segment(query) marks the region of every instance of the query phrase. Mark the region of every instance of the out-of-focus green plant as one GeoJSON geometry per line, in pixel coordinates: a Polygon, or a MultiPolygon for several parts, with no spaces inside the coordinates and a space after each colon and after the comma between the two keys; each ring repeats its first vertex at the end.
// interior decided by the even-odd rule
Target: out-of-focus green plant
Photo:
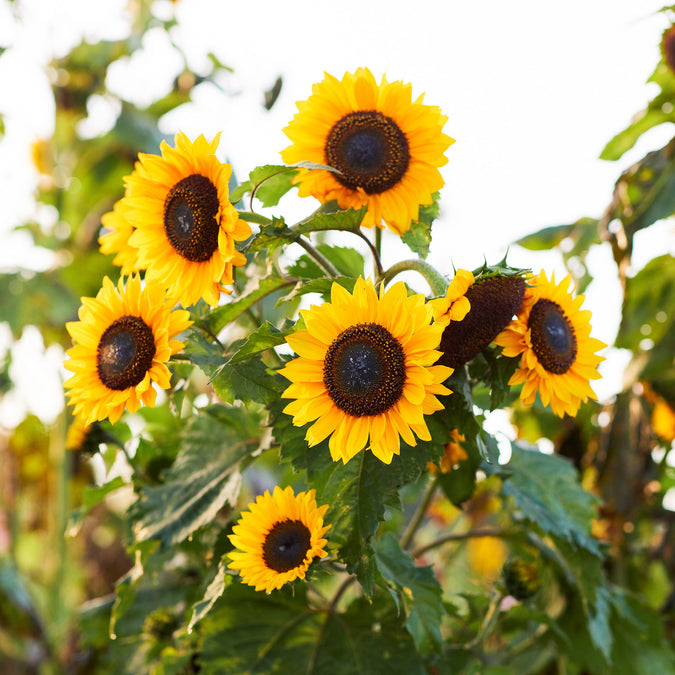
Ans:
{"type": "MultiPolygon", "coordinates": [[[[534,278],[502,261],[449,279],[426,263],[440,196],[436,189],[407,228],[399,223],[400,201],[380,204],[395,214],[394,233],[362,228],[373,212],[329,199],[310,217],[291,225],[285,221],[278,203],[303,180],[335,172],[308,155],[301,164],[259,166],[229,194],[231,222],[250,223],[253,233],[231,255],[232,295],[215,303],[184,303],[192,325],[165,357],[171,376],[160,399],[112,423],[85,404],[91,425],[66,413],[51,429],[30,415],[0,444],[0,662],[7,673],[420,673],[675,672],[672,649],[675,563],[674,517],[663,501],[673,487],[675,265],[670,255],[659,255],[635,273],[630,268],[634,234],[675,212],[670,143],[623,172],[604,215],[541,230],[516,243],[533,251],[558,248],[566,262],[575,257],[579,293],[593,280],[585,257],[592,246],[611,247],[624,296],[616,346],[632,353],[622,391],[610,402],[570,401],[596,365],[581,310],[565,294],[566,319],[542,319],[550,349],[534,405],[527,406],[522,360],[510,353],[516,341],[538,340],[519,330],[513,316],[536,328],[534,278]],[[348,418],[349,433],[307,431],[313,405],[351,411],[379,367],[396,387],[398,371],[407,372],[406,391],[377,404],[388,412],[403,396],[415,401],[388,418],[378,446],[380,408],[348,418]],[[506,442],[484,430],[486,415],[499,407],[509,410],[519,438],[506,442]],[[400,235],[414,257],[387,266],[381,257],[381,237],[400,235]],[[393,283],[401,271],[418,272],[432,289],[424,299],[393,283]],[[551,372],[568,372],[570,363],[549,362],[554,355],[579,367],[572,383],[545,395],[551,372]],[[287,584],[281,570],[297,546],[312,553],[287,584]],[[355,440],[359,424],[369,424],[370,450],[355,440]],[[543,402],[545,396],[576,414],[557,416],[543,402]],[[94,481],[93,468],[110,470],[115,462],[124,469],[94,481]],[[284,541],[270,534],[290,521],[292,537],[284,541]],[[266,547],[247,559],[235,551],[250,544],[266,547]],[[356,322],[322,347],[323,333],[356,322]],[[254,563],[262,569],[258,591],[249,584],[254,563]],[[425,360],[434,349],[445,351],[438,367],[425,360]],[[536,450],[543,438],[554,442],[553,455],[536,450]],[[367,276],[388,295],[369,295],[367,276]],[[457,340],[472,342],[457,361],[457,340]],[[363,356],[364,330],[375,346],[363,356]],[[353,293],[361,306],[341,310],[353,293]],[[395,357],[393,342],[403,347],[406,360],[395,357]],[[290,244],[300,244],[302,255],[290,256],[290,244]],[[368,257],[351,247],[366,241],[368,257]],[[375,326],[389,320],[389,338],[375,326]],[[494,339],[505,325],[512,337],[494,339]]],[[[101,219],[120,200],[148,216],[137,185],[164,179],[153,159],[137,164],[138,152],[158,154],[160,117],[190,99],[194,87],[227,69],[214,58],[211,73],[183,72],[169,95],[143,109],[123,100],[113,130],[86,141],[76,132],[92,95],[106,94],[106,69],[138,48],[142,34],[158,22],[145,2],[137,3],[132,34],[116,43],[82,44],[54,64],[55,135],[34,148],[42,177],[37,199],[56,208],[59,220],[51,231],[26,222],[35,244],[57,252],[53,269],[36,274],[0,274],[0,313],[17,338],[28,325],[38,326],[47,344],[72,345],[64,324],[76,321],[80,298],[97,295],[104,275],[117,280],[120,271],[99,250],[101,219]]],[[[675,103],[675,77],[665,57],[653,76],[663,89],[644,117],[608,143],[602,157],[617,160],[649,126],[668,120],[675,103]]],[[[375,162],[345,122],[325,144],[343,161],[340,186],[351,189],[348,161],[375,162]]],[[[186,216],[187,198],[163,212],[186,216]]],[[[343,118],[362,125],[370,117],[356,110],[343,118]]],[[[120,364],[94,350],[100,369],[120,364]]],[[[6,363],[0,371],[1,392],[11,387],[6,363]]],[[[280,82],[264,98],[268,109],[279,95],[280,82]]],[[[382,125],[390,138],[397,107],[382,125]]],[[[141,263],[146,289],[156,282],[141,263]]],[[[143,247],[135,225],[128,242],[143,247]]],[[[370,197],[390,190],[369,184],[370,197]]]]}

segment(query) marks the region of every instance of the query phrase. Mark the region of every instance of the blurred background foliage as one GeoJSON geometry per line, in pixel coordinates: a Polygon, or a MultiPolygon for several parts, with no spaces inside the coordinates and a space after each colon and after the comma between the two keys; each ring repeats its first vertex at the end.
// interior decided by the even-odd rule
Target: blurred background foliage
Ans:
{"type": "MultiPolygon", "coordinates": [[[[674,672],[670,646],[675,635],[675,463],[672,448],[675,431],[675,262],[670,254],[657,255],[639,270],[630,266],[634,234],[675,212],[675,139],[621,172],[606,212],[536,232],[515,243],[531,251],[558,250],[582,293],[594,276],[586,257],[593,246],[610,247],[616,267],[623,294],[621,322],[615,345],[629,355],[621,391],[610,400],[584,405],[576,418],[559,419],[543,407],[526,408],[509,396],[517,439],[555,451],[560,464],[542,464],[513,446],[511,465],[494,465],[485,479],[476,483],[477,452],[459,470],[442,478],[443,495],[431,502],[429,528],[446,532],[452,544],[432,553],[443,582],[452,579],[454,596],[443,600],[443,638],[451,641],[449,653],[428,672],[504,673],[603,672],[631,673],[674,672]],[[539,510],[578,509],[593,517],[593,533],[609,553],[600,570],[598,557],[580,547],[574,569],[544,559],[541,539],[512,536],[512,518],[502,505],[515,499],[526,522],[538,523],[539,510]],[[592,600],[591,635],[576,627],[601,573],[609,580],[592,600]],[[557,479],[569,492],[554,502],[547,492],[557,479]],[[500,572],[509,556],[531,565],[500,572]],[[527,481],[535,481],[543,508],[524,499],[536,489],[527,481]],[[597,503],[580,490],[572,466],[597,503]],[[502,534],[466,537],[462,533],[485,530],[502,534]]],[[[256,593],[229,581],[215,563],[228,546],[223,533],[180,523],[197,531],[184,542],[170,517],[164,524],[143,517],[181,484],[170,479],[187,475],[173,465],[179,451],[179,434],[199,447],[200,429],[179,416],[183,396],[194,397],[208,391],[206,378],[175,366],[172,406],[143,409],[135,421],[144,431],[133,457],[122,450],[135,431],[124,424],[97,424],[84,443],[66,440],[71,421],[67,412],[49,425],[30,414],[13,429],[0,429],[0,662],[3,675],[30,673],[199,673],[202,661],[223,672],[240,672],[235,664],[248,655],[242,641],[248,630],[264,630],[273,649],[275,635],[305,602],[304,590],[279,592],[274,610],[258,608],[256,593]],[[248,609],[234,617],[215,599],[222,593],[248,609]],[[211,612],[202,632],[183,630],[195,607],[196,619],[211,612]],[[156,529],[133,544],[131,528],[149,524],[156,529]],[[145,501],[135,503],[129,473],[145,490],[145,501]],[[242,647],[229,653],[222,640],[242,647]],[[260,611],[265,611],[266,626],[260,627],[260,611]],[[178,560],[172,546],[181,541],[178,560]]],[[[16,341],[30,325],[38,328],[46,345],[71,346],[63,324],[76,318],[81,296],[95,296],[104,275],[117,276],[117,268],[97,250],[101,218],[123,194],[123,177],[131,172],[138,152],[158,152],[161,116],[189,101],[200,82],[218,83],[228,67],[212,57],[210,72],[193,73],[186,65],[167,95],[142,108],[108,91],[105,78],[111,64],[136,52],[150,27],[168,29],[174,20],[155,17],[150,0],[130,2],[133,21],[126,39],[80,45],[48,66],[55,106],[54,134],[35,143],[32,157],[40,176],[36,202],[54,207],[59,215],[49,227],[31,221],[21,225],[36,245],[54,253],[53,264],[43,272],[15,268],[0,274],[0,315],[16,341]],[[99,96],[119,101],[119,113],[112,129],[86,139],[77,129],[90,113],[90,101],[99,96]]],[[[674,121],[675,75],[665,56],[650,79],[661,89],[644,112],[606,145],[601,157],[616,162],[649,127],[674,121]]],[[[374,606],[357,597],[346,611],[345,622],[374,622],[396,639],[401,651],[388,655],[400,672],[419,672],[419,662],[409,662],[411,633],[402,630],[393,599],[374,606]]],[[[341,648],[380,658],[392,642],[347,647],[338,625],[325,624],[324,650],[312,662],[318,673],[324,660],[333,664],[333,672],[355,672],[341,648]]],[[[215,406],[209,411],[225,438],[243,438],[262,421],[253,413],[233,421],[215,406]]],[[[257,464],[244,490],[250,495],[286,479],[271,462],[257,464]]],[[[378,570],[397,556],[386,536],[377,543],[378,570]]],[[[0,363],[0,395],[12,391],[8,350],[0,363]]],[[[396,572],[421,594],[426,581],[405,568],[396,572]]],[[[279,80],[261,96],[261,105],[272,107],[283,83],[279,80]]],[[[226,519],[226,509],[211,506],[194,518],[226,519]]],[[[554,521],[545,532],[555,539],[569,523],[554,521]]],[[[402,493],[408,507],[420,497],[414,484],[402,493]]],[[[416,559],[429,563],[431,552],[417,551],[416,559]]],[[[6,1],[20,16],[21,0],[6,1]]],[[[319,627],[307,624],[308,643],[319,627]]],[[[483,356],[471,368],[488,368],[483,356]]],[[[13,45],[1,45],[0,60],[13,45]]],[[[0,117],[0,153],[4,126],[0,117]]]]}

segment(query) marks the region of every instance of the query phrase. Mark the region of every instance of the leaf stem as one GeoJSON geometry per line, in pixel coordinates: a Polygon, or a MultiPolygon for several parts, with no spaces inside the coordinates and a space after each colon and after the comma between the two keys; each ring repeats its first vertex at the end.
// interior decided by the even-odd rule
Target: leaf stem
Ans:
{"type": "Polygon", "coordinates": [[[427,485],[424,493],[417,506],[416,510],[408,524],[400,540],[400,545],[402,549],[406,549],[410,544],[413,537],[424,517],[438,484],[438,478],[434,477],[427,485]]]}
{"type": "Polygon", "coordinates": [[[439,296],[447,294],[448,282],[446,278],[432,266],[424,260],[418,259],[409,259],[395,264],[383,273],[378,281],[386,283],[392,279],[397,275],[405,271],[414,271],[420,274],[426,280],[430,287],[433,296],[439,296]]]}

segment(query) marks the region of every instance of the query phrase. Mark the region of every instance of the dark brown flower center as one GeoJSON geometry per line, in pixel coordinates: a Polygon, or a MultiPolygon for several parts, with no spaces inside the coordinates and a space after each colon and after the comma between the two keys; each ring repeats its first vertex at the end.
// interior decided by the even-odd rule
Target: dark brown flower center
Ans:
{"type": "Polygon", "coordinates": [[[336,179],[347,188],[354,190],[361,188],[368,194],[379,194],[392,188],[401,180],[407,171],[410,158],[408,144],[405,134],[393,120],[379,112],[370,110],[352,112],[341,118],[331,129],[326,139],[324,151],[326,164],[339,170],[339,174],[334,174],[336,179]]]}
{"type": "Polygon", "coordinates": [[[454,368],[458,368],[475,357],[493,341],[496,337],[509,323],[521,307],[526,287],[525,281],[522,277],[497,275],[477,281],[469,287],[465,295],[470,303],[470,310],[462,321],[451,321],[444,331],[440,343],[441,357],[438,363],[454,368]]]}
{"type": "Polygon", "coordinates": [[[301,565],[304,561],[307,553],[311,546],[311,533],[307,526],[299,520],[288,520],[277,522],[267,534],[263,546],[263,559],[266,566],[276,572],[281,573],[287,572],[301,565]]]}
{"type": "Polygon", "coordinates": [[[568,371],[575,361],[577,350],[577,342],[574,330],[563,310],[557,303],[547,299],[539,299],[531,309],[528,321],[528,327],[531,331],[531,337],[532,347],[538,360],[547,371],[556,374],[562,374],[568,371]]]}
{"type": "Polygon", "coordinates": [[[154,336],[152,330],[141,318],[134,316],[122,316],[109,325],[100,338],[97,350],[97,370],[99,378],[103,385],[112,390],[122,390],[135,386],[141,382],[152,365],[156,350],[154,336]]]}
{"type": "Polygon", "coordinates": [[[387,329],[377,323],[363,323],[350,326],[337,337],[329,347],[324,360],[323,381],[329,395],[337,407],[348,414],[356,417],[377,415],[387,411],[398,401],[402,394],[406,376],[405,355],[402,346],[387,329]]]}
{"type": "Polygon", "coordinates": [[[209,260],[218,247],[219,224],[216,218],[219,207],[217,188],[207,177],[195,173],[181,180],[172,187],[167,196],[164,206],[164,228],[169,241],[178,254],[188,261],[197,263],[209,260]]]}

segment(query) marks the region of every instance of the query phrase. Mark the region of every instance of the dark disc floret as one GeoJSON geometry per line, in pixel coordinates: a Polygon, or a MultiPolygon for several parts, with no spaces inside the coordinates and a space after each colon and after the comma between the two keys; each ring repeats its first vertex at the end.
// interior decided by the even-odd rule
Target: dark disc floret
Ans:
{"type": "Polygon", "coordinates": [[[306,555],[311,547],[311,534],[309,529],[302,521],[288,519],[276,523],[266,535],[263,546],[263,559],[266,566],[277,573],[285,573],[301,565],[305,560],[306,555]]]}
{"type": "Polygon", "coordinates": [[[350,326],[339,335],[328,348],[324,361],[323,381],[327,391],[336,406],[348,414],[356,417],[377,415],[386,412],[398,401],[402,394],[406,376],[405,355],[401,344],[385,327],[375,323],[363,323],[350,326]]]}
{"type": "Polygon", "coordinates": [[[470,301],[470,310],[462,321],[453,321],[444,329],[439,348],[443,353],[438,363],[454,368],[458,368],[472,359],[488,346],[509,323],[521,307],[527,285],[523,278],[516,276],[497,275],[477,281],[468,288],[465,297],[470,301]]]}
{"type": "Polygon", "coordinates": [[[164,228],[169,241],[178,254],[188,261],[198,263],[208,261],[218,247],[219,224],[216,217],[219,209],[219,204],[217,188],[206,176],[194,174],[177,182],[168,193],[164,206],[164,228]]]}
{"type": "Polygon", "coordinates": [[[546,370],[554,374],[564,374],[574,364],[577,352],[577,342],[574,329],[561,307],[556,302],[543,298],[537,301],[532,308],[528,320],[528,327],[531,332],[532,348],[538,360],[546,370]]]}
{"type": "Polygon", "coordinates": [[[109,389],[116,390],[123,390],[137,385],[141,382],[152,365],[156,350],[154,335],[151,328],[140,318],[135,316],[122,316],[109,325],[101,336],[97,349],[97,370],[100,381],[109,389]]]}
{"type": "Polygon", "coordinates": [[[410,159],[409,148],[406,136],[393,119],[377,111],[354,111],[341,118],[331,129],[326,139],[324,151],[326,164],[339,170],[334,176],[344,186],[353,190],[362,189],[368,194],[378,194],[386,191],[398,184],[407,171],[410,159]]]}

